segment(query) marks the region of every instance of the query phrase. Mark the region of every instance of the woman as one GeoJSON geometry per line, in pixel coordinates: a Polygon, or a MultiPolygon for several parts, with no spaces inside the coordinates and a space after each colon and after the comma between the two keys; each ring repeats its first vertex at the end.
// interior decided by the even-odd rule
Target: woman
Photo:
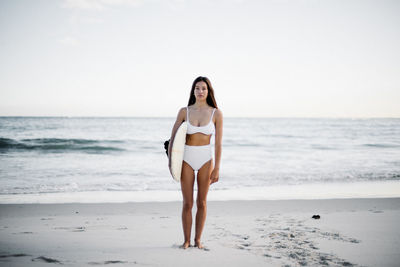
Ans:
{"type": "MultiPolygon", "coordinates": [[[[194,242],[196,247],[203,248],[200,240],[206,217],[206,199],[210,184],[218,181],[221,156],[221,145],[222,139],[223,117],[222,113],[218,108],[214,96],[214,91],[208,78],[200,76],[193,81],[188,106],[180,109],[172,131],[170,144],[173,143],[173,139],[177,130],[182,122],[186,121],[188,126],[187,131],[181,177],[181,187],[183,198],[182,219],[182,223],[184,235],[184,242],[181,247],[185,249],[190,246],[190,241],[192,222],[193,190],[195,178],[195,171],[197,171],[197,187],[198,189],[196,202],[197,206],[195,236],[194,242]],[[215,166],[213,166],[212,153],[210,142],[211,137],[215,132],[215,166]]],[[[169,144],[168,151],[168,155],[170,155],[171,146],[169,144]]],[[[172,165],[169,158],[169,166],[172,165]]]]}

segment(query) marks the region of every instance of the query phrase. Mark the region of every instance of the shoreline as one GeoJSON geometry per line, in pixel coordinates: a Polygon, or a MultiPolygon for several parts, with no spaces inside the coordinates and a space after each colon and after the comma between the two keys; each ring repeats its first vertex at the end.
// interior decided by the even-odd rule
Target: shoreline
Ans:
{"type": "MultiPolygon", "coordinates": [[[[208,195],[208,200],[213,201],[257,200],[281,200],[312,199],[342,199],[365,198],[387,198],[400,197],[400,181],[378,181],[358,182],[336,183],[321,183],[294,185],[283,185],[256,187],[245,187],[233,189],[222,190],[211,186],[208,195]]],[[[178,183],[177,190],[121,191],[101,191],[46,193],[26,194],[0,194],[0,204],[18,204],[41,203],[45,204],[56,203],[127,203],[134,202],[138,203],[145,202],[168,202],[181,201],[182,198],[178,183]]],[[[196,191],[196,185],[194,190],[196,191]]]]}
{"type": "MultiPolygon", "coordinates": [[[[400,260],[400,254],[397,249],[400,239],[398,224],[400,217],[400,198],[352,198],[354,199],[300,200],[264,200],[208,201],[207,219],[202,238],[206,250],[200,250],[192,247],[186,250],[178,248],[183,240],[181,225],[181,202],[83,203],[41,204],[0,204],[0,263],[9,266],[40,266],[50,262],[71,265],[86,266],[116,263],[123,266],[190,266],[199,267],[204,265],[215,266],[225,265],[236,266],[297,266],[305,264],[309,266],[327,265],[334,266],[396,266],[400,260]],[[311,219],[316,214],[320,215],[320,219],[311,219]]],[[[194,224],[191,237],[194,238],[194,224]]],[[[193,209],[193,217],[196,211],[195,205],[193,209]]]]}
{"type": "MultiPolygon", "coordinates": [[[[331,212],[354,211],[354,209],[368,211],[383,209],[387,210],[400,209],[400,197],[395,197],[391,198],[349,198],[327,199],[301,199],[279,200],[207,200],[208,209],[206,213],[210,216],[217,215],[212,213],[221,209],[225,209],[224,213],[229,214],[234,214],[236,209],[241,210],[239,215],[252,214],[256,212],[267,211],[270,213],[289,213],[312,212],[331,212]]],[[[83,212],[88,215],[104,214],[113,215],[119,215],[122,213],[130,214],[132,210],[142,215],[158,213],[166,213],[175,211],[180,214],[182,201],[158,202],[150,202],[98,203],[32,203],[4,204],[0,203],[0,219],[9,216],[44,216],[49,214],[60,215],[69,215],[78,211],[76,215],[83,212]]],[[[196,209],[196,204],[194,203],[192,212],[195,213],[196,209]]]]}

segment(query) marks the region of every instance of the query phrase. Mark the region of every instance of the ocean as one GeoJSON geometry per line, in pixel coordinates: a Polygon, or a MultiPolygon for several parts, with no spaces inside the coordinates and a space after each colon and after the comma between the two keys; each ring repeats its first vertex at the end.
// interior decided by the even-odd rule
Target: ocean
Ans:
{"type": "MultiPolygon", "coordinates": [[[[108,202],[151,201],[173,201],[181,199],[180,184],[174,181],[169,173],[167,156],[163,144],[170,136],[174,118],[97,117],[0,117],[0,203],[108,202]]],[[[400,118],[347,119],[339,118],[224,118],[222,157],[219,182],[210,186],[209,199],[216,200],[243,199],[272,199],[400,196],[400,118]]]]}

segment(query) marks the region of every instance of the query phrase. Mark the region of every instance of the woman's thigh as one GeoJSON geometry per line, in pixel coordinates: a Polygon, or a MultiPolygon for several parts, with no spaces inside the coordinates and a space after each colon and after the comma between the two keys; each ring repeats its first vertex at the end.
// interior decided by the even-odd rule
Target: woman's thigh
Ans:
{"type": "Polygon", "coordinates": [[[213,169],[213,162],[211,158],[210,161],[209,161],[202,166],[199,170],[197,174],[197,184],[198,190],[197,199],[198,201],[205,200],[207,200],[206,199],[210,184],[210,176],[213,169]]]}
{"type": "Polygon", "coordinates": [[[183,162],[182,167],[181,178],[180,183],[181,181],[181,188],[184,202],[193,202],[193,189],[195,177],[193,169],[184,161],[183,162]]]}

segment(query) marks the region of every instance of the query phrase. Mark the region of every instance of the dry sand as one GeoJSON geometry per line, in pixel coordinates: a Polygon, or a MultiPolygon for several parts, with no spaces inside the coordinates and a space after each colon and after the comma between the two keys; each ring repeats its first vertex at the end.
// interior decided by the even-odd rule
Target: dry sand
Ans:
{"type": "MultiPolygon", "coordinates": [[[[380,266],[400,266],[400,232],[398,226],[400,219],[400,198],[370,198],[366,199],[294,200],[233,201],[209,201],[208,206],[208,215],[203,235],[204,251],[193,247],[185,250],[179,248],[183,240],[180,216],[181,202],[124,203],[99,204],[0,204],[0,266],[47,266],[56,265],[87,266],[99,265],[116,266],[380,266]],[[321,219],[311,219],[314,214],[320,215],[321,219]]],[[[193,216],[196,210],[194,206],[193,216]]]]}

